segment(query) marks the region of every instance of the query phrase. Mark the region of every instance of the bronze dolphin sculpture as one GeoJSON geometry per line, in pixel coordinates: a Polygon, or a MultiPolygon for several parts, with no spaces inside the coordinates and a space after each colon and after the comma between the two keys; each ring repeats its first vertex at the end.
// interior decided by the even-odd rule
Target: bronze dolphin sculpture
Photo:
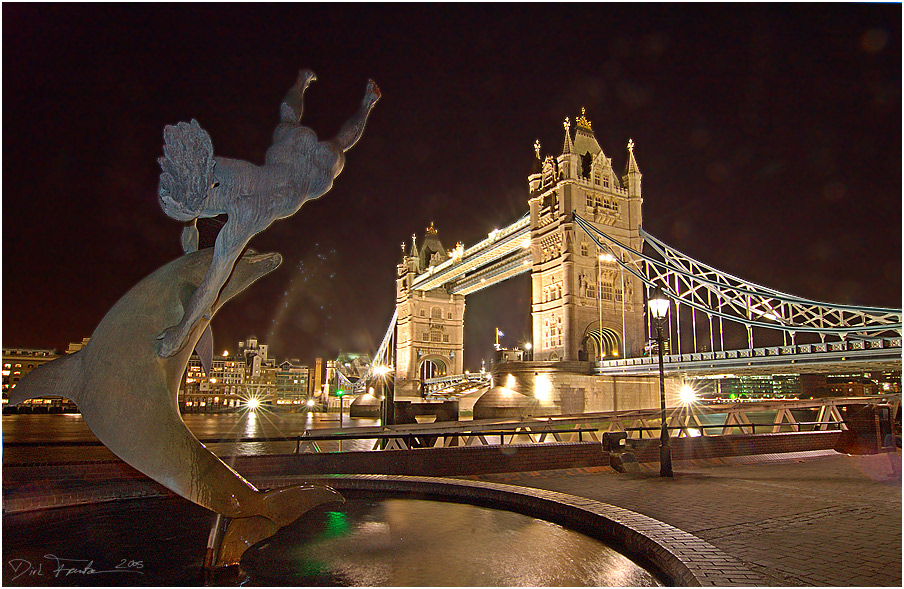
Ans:
{"type": "MultiPolygon", "coordinates": [[[[210,248],[190,253],[167,264],[138,283],[113,306],[95,330],[85,348],[42,365],[24,377],[10,393],[10,404],[47,395],[61,395],[76,402],[87,425],[103,444],[126,463],[186,499],[232,519],[226,533],[218,564],[235,564],[245,548],[288,524],[316,505],[344,499],[330,487],[297,485],[266,491],[260,491],[202,445],[188,429],[180,416],[177,401],[178,388],[193,348],[208,325],[209,318],[202,319],[191,330],[187,345],[176,355],[165,359],[158,355],[156,337],[163,329],[181,320],[184,310],[211,264],[212,252],[210,248]]],[[[225,302],[280,265],[280,254],[246,254],[240,259],[212,308],[211,317],[225,302]]]]}

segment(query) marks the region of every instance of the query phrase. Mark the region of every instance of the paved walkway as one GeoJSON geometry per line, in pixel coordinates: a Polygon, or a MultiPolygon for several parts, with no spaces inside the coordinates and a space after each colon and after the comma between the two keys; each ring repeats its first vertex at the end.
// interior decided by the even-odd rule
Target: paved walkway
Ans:
{"type": "Polygon", "coordinates": [[[582,496],[636,511],[667,523],[703,539],[745,563],[752,570],[763,575],[774,586],[902,586],[902,497],[901,452],[871,456],[846,456],[829,451],[703,461],[683,461],[674,463],[674,479],[659,478],[657,464],[641,465],[639,473],[618,474],[608,468],[594,468],[472,476],[468,478],[534,487],[582,496]]]}

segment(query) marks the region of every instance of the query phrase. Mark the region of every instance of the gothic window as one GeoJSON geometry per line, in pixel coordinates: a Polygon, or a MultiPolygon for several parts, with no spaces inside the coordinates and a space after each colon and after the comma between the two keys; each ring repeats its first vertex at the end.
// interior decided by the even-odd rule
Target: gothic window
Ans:
{"type": "Polygon", "coordinates": [[[556,339],[558,347],[563,345],[563,336],[562,317],[556,317],[556,339]]]}
{"type": "Polygon", "coordinates": [[[543,345],[545,349],[551,348],[550,322],[545,318],[543,328],[543,345]]]}
{"type": "Polygon", "coordinates": [[[593,158],[589,151],[581,156],[581,176],[589,180],[590,179],[591,171],[592,160],[593,158]]]}
{"type": "Polygon", "coordinates": [[[562,286],[561,282],[556,285],[556,299],[560,299],[563,295],[562,286]]]}
{"type": "Polygon", "coordinates": [[[613,288],[612,284],[607,283],[603,283],[601,286],[601,297],[606,300],[613,300],[613,288]]]}
{"type": "Polygon", "coordinates": [[[431,318],[436,319],[441,319],[442,317],[442,311],[440,307],[435,306],[431,308],[431,318]]]}
{"type": "Polygon", "coordinates": [[[586,296],[591,298],[595,298],[596,296],[595,286],[591,283],[588,283],[588,284],[586,288],[586,296]]]}
{"type": "Polygon", "coordinates": [[[422,335],[422,340],[425,341],[429,341],[429,333],[427,332],[423,332],[422,335]]]}
{"type": "Polygon", "coordinates": [[[594,182],[596,185],[600,185],[600,178],[599,174],[596,174],[594,177],[594,182]]]}
{"type": "Polygon", "coordinates": [[[451,311],[447,313],[447,319],[453,319],[453,314],[451,311]]]}
{"type": "Polygon", "coordinates": [[[449,343],[450,339],[449,340],[449,335],[445,334],[442,337],[443,344],[444,343],[449,343]]]}
{"type": "Polygon", "coordinates": [[[588,208],[592,208],[594,203],[594,198],[592,193],[588,192],[585,193],[586,207],[588,208]]]}
{"type": "Polygon", "coordinates": [[[431,334],[431,340],[432,342],[436,342],[438,343],[442,341],[442,334],[438,332],[434,332],[432,333],[431,334]]]}
{"type": "Polygon", "coordinates": [[[581,255],[583,256],[587,256],[589,251],[588,245],[586,242],[582,242],[581,247],[581,255]]]}
{"type": "Polygon", "coordinates": [[[419,316],[422,317],[426,317],[426,311],[425,309],[421,309],[419,312],[419,316]]]}
{"type": "Polygon", "coordinates": [[[623,301],[623,296],[622,289],[620,288],[616,288],[615,291],[615,300],[619,302],[623,301]]]}
{"type": "Polygon", "coordinates": [[[608,175],[603,177],[603,186],[607,188],[610,186],[610,183],[608,175]]]}

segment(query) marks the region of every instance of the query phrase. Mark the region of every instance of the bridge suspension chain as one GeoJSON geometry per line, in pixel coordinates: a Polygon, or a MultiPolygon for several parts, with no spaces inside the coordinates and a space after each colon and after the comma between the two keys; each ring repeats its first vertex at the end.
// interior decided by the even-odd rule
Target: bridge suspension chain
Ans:
{"type": "Polygon", "coordinates": [[[677,303],[705,313],[711,317],[717,317],[745,325],[749,330],[755,327],[782,331],[793,335],[797,332],[817,333],[822,337],[831,333],[843,339],[849,335],[874,336],[888,332],[901,333],[902,322],[900,309],[879,308],[834,304],[815,301],[781,292],[728,274],[689,257],[640,229],[641,236],[663,259],[651,257],[622,244],[599,230],[573,211],[575,222],[596,244],[601,250],[612,254],[618,264],[650,288],[658,287],[677,303]]]}
{"type": "Polygon", "coordinates": [[[366,385],[374,376],[374,369],[379,366],[387,366],[392,367],[393,354],[395,347],[395,331],[399,309],[395,309],[391,318],[389,325],[377,350],[372,358],[370,366],[354,385],[354,389],[355,393],[363,391],[366,385]]]}

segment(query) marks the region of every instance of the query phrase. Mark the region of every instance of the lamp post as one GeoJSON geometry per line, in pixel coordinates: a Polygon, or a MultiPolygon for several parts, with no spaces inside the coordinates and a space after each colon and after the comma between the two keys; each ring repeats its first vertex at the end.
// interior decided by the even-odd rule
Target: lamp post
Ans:
{"type": "Polygon", "coordinates": [[[391,409],[390,408],[391,403],[389,399],[387,399],[386,382],[386,376],[391,369],[387,366],[381,366],[374,367],[374,372],[380,380],[381,415],[381,426],[391,425],[393,420],[390,414],[391,409]]]}
{"type": "Polygon", "coordinates": [[[532,343],[530,342],[526,342],[523,347],[527,353],[528,356],[527,361],[531,361],[532,360],[532,356],[531,352],[532,348],[532,343]]]}
{"type": "Polygon", "coordinates": [[[664,374],[663,361],[663,352],[662,323],[669,310],[670,301],[658,286],[648,301],[650,311],[656,320],[659,363],[660,389],[661,426],[660,445],[660,476],[667,477],[673,477],[670,447],[670,438],[666,419],[664,374]]]}

